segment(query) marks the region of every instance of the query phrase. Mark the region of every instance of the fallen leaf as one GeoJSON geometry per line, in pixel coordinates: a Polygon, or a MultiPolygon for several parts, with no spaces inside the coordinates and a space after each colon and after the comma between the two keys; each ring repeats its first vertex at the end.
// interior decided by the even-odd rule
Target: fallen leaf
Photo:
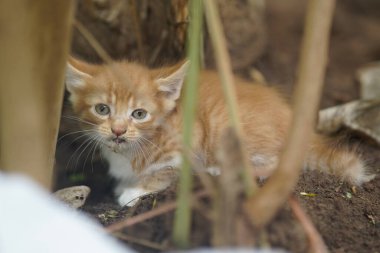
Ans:
{"type": "Polygon", "coordinates": [[[313,193],[300,192],[301,197],[302,196],[313,197],[317,196],[317,194],[313,193]]]}

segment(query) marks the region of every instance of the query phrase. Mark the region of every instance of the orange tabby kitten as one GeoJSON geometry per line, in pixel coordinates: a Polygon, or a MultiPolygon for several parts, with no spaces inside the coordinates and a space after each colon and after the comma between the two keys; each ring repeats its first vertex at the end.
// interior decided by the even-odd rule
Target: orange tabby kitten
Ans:
{"type": "MultiPolygon", "coordinates": [[[[81,119],[83,128],[87,129],[93,137],[102,143],[101,150],[102,154],[109,162],[111,175],[119,180],[115,192],[121,205],[133,205],[140,196],[148,193],[165,189],[177,178],[177,172],[181,165],[181,132],[182,126],[181,91],[188,64],[152,70],[135,63],[123,62],[116,62],[106,65],[93,65],[70,58],[66,75],[66,85],[74,111],[81,119]]],[[[269,87],[253,84],[235,77],[241,119],[246,138],[245,141],[256,176],[268,176],[277,166],[279,156],[291,121],[291,111],[288,105],[276,90],[269,87]]],[[[193,154],[197,164],[212,169],[217,168],[216,154],[222,133],[228,126],[228,115],[218,76],[214,71],[202,71],[200,76],[199,101],[193,138],[193,154]]],[[[329,148],[320,137],[316,135],[312,144],[306,164],[311,169],[319,169],[336,174],[353,183],[359,184],[370,180],[375,176],[367,174],[364,163],[354,152],[329,148]]]]}

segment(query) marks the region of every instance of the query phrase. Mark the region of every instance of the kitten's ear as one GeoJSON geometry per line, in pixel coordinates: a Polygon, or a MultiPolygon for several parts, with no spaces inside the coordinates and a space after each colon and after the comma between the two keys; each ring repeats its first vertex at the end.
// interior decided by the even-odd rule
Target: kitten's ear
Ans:
{"type": "Polygon", "coordinates": [[[97,66],[93,65],[77,60],[72,57],[69,57],[69,59],[67,63],[65,77],[65,82],[67,90],[71,93],[85,86],[85,80],[87,80],[92,77],[94,73],[97,66]]]}
{"type": "Polygon", "coordinates": [[[189,64],[189,61],[187,61],[181,65],[178,69],[168,76],[164,78],[161,78],[157,79],[158,87],[159,91],[163,92],[168,99],[172,100],[176,100],[180,97],[181,91],[185,76],[186,76],[189,64]]]}
{"type": "Polygon", "coordinates": [[[90,75],[80,71],[73,66],[69,63],[67,63],[66,69],[65,82],[67,90],[71,93],[85,86],[85,79],[90,78],[92,77],[90,75]]]}

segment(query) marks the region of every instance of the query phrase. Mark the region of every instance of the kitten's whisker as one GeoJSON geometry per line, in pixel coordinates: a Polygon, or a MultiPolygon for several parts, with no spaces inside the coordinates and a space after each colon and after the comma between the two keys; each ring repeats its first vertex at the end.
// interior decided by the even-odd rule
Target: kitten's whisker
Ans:
{"type": "Polygon", "coordinates": [[[92,136],[93,133],[86,133],[82,135],[77,137],[73,140],[70,142],[70,146],[72,144],[77,140],[83,137],[87,137],[87,138],[92,136]]]}
{"type": "Polygon", "coordinates": [[[91,158],[90,162],[91,166],[91,171],[94,172],[93,164],[94,156],[95,153],[97,149],[99,141],[102,137],[100,136],[94,136],[92,139],[91,145],[89,145],[89,150],[85,160],[84,163],[82,170],[84,170],[85,166],[87,161],[91,154],[91,158]]]}
{"type": "Polygon", "coordinates": [[[133,143],[134,147],[137,153],[137,156],[140,157],[140,156],[144,157],[145,161],[146,160],[145,156],[142,152],[141,154],[141,149],[138,143],[136,141],[134,142],[133,143]]]}
{"type": "MultiPolygon", "coordinates": [[[[76,153],[79,152],[79,155],[77,155],[74,167],[76,169],[78,168],[78,164],[80,160],[81,156],[88,146],[91,144],[92,140],[91,138],[90,138],[85,141],[85,145],[81,145],[79,149],[78,148],[76,153]]],[[[83,170],[82,171],[83,173],[83,170]]]]}
{"type": "Polygon", "coordinates": [[[63,138],[67,136],[76,134],[81,133],[96,132],[95,130],[78,130],[80,131],[76,131],[68,133],[60,137],[57,141],[57,143],[61,141],[63,138]]]}
{"type": "MultiPolygon", "coordinates": [[[[146,154],[143,148],[139,142],[138,138],[133,142],[136,147],[137,147],[136,151],[141,154],[142,154],[142,157],[146,160],[144,161],[149,162],[149,158],[150,158],[148,154],[146,154]]],[[[140,166],[144,165],[142,164],[144,163],[140,162],[140,166]]]]}
{"type": "Polygon", "coordinates": [[[94,156],[96,151],[99,150],[99,144],[101,144],[100,139],[101,141],[101,137],[97,137],[95,141],[95,146],[92,153],[91,160],[91,164],[92,172],[94,172],[93,162],[94,160],[94,156]]]}
{"type": "Polygon", "coordinates": [[[133,141],[131,144],[132,157],[135,159],[139,158],[140,157],[139,154],[137,147],[136,149],[136,145],[133,141]]]}
{"type": "MultiPolygon", "coordinates": [[[[100,159],[102,164],[104,164],[103,156],[102,152],[98,153],[100,154],[100,159]]],[[[104,143],[101,139],[100,141],[99,139],[98,144],[100,150],[100,145],[103,145],[104,143]]]]}
{"type": "MultiPolygon", "coordinates": [[[[148,142],[152,146],[157,149],[162,153],[165,153],[160,147],[148,139],[144,137],[140,136],[142,137],[140,137],[142,141],[144,141],[148,142]]],[[[192,155],[193,156],[200,161],[203,161],[202,157],[201,157],[196,153],[192,150],[189,151],[190,159],[192,155]]]]}
{"type": "Polygon", "coordinates": [[[146,154],[149,156],[147,157],[144,151],[144,149],[140,142],[139,143],[139,139],[137,139],[136,143],[140,149],[146,161],[149,162],[149,159],[147,158],[150,158],[149,154],[146,154]]]}
{"type": "Polygon", "coordinates": [[[136,145],[133,141],[132,145],[133,157],[139,157],[139,153],[136,145]]]}
{"type": "Polygon", "coordinates": [[[93,149],[94,150],[96,146],[96,141],[98,137],[93,137],[91,143],[92,147],[91,145],[88,153],[84,161],[82,168],[82,170],[84,170],[86,163],[89,157],[92,153],[93,149]]]}
{"type": "Polygon", "coordinates": [[[135,142],[140,146],[140,148],[147,152],[147,153],[149,157],[152,153],[147,147],[144,142],[141,142],[143,141],[139,138],[136,138],[135,142]]]}
{"type": "Polygon", "coordinates": [[[161,153],[163,153],[163,150],[157,145],[148,139],[142,136],[140,136],[140,140],[143,141],[149,142],[147,143],[150,144],[155,148],[161,153]]]}
{"type": "MultiPolygon", "coordinates": [[[[93,143],[93,138],[95,137],[91,137],[84,148],[83,149],[79,155],[77,159],[75,167],[77,167],[79,162],[79,160],[81,156],[89,146],[93,143]]],[[[84,170],[84,168],[86,160],[85,160],[82,167],[82,173],[84,170]]]]}
{"type": "Polygon", "coordinates": [[[99,126],[93,123],[82,119],[77,117],[71,116],[67,116],[63,115],[62,118],[69,119],[79,122],[87,124],[94,126],[99,126]]]}
{"type": "MultiPolygon", "coordinates": [[[[75,151],[74,151],[69,160],[67,164],[65,169],[67,170],[69,165],[70,165],[71,160],[73,159],[74,155],[76,155],[77,151],[81,149],[80,148],[90,141],[92,140],[90,139],[85,140],[75,151]]],[[[76,166],[75,169],[76,171],[76,166]]]]}
{"type": "MultiPolygon", "coordinates": [[[[65,146],[69,146],[72,145],[75,141],[80,139],[84,137],[87,138],[93,134],[94,133],[87,133],[83,134],[77,137],[65,146]]],[[[63,143],[59,144],[60,145],[63,143]]]]}

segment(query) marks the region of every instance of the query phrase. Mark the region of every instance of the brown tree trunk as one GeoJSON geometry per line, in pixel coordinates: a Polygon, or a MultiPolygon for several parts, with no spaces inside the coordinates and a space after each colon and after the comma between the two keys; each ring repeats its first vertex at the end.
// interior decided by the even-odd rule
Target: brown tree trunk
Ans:
{"type": "Polygon", "coordinates": [[[63,81],[66,57],[69,49],[70,29],[72,21],[73,7],[72,1],[30,0],[1,0],[0,5],[0,47],[2,52],[0,63],[0,166],[2,170],[27,174],[44,186],[51,187],[56,138],[59,124],[59,119],[64,88],[63,81]]]}

